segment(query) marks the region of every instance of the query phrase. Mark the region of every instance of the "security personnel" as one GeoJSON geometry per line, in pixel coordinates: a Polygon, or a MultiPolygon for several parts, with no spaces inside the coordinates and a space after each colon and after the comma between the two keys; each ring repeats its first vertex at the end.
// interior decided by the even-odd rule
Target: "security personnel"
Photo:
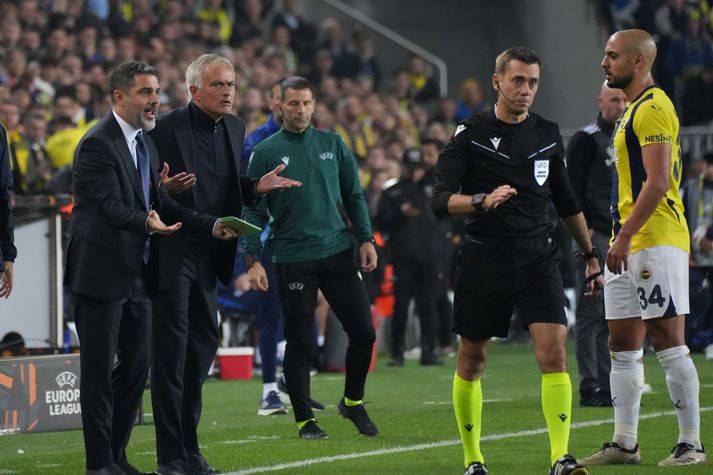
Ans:
{"type": "Polygon", "coordinates": [[[479,446],[482,401],[481,378],[485,367],[490,337],[506,337],[513,309],[517,308],[521,320],[533,338],[536,358],[542,372],[542,406],[548,428],[551,452],[552,473],[584,474],[588,471],[567,453],[571,415],[571,384],[566,368],[566,323],[563,286],[558,267],[558,249],[549,236],[552,226],[548,218],[548,203],[553,202],[561,218],[586,256],[589,294],[604,286],[597,255],[591,243],[585,221],[570,185],[565,168],[563,144],[557,125],[528,111],[539,87],[541,63],[533,51],[522,47],[507,49],[497,57],[491,82],[499,97],[493,108],[473,116],[458,125],[451,140],[439,156],[432,205],[437,215],[466,215],[466,235],[459,252],[456,274],[454,330],[461,338],[453,387],[454,408],[464,450],[466,474],[488,473],[479,446]]]}
{"type": "MultiPolygon", "coordinates": [[[[567,169],[575,195],[582,208],[593,243],[601,253],[600,265],[603,269],[603,256],[607,250],[612,228],[610,209],[612,162],[609,152],[609,143],[616,121],[626,106],[626,97],[620,89],[612,89],[603,83],[598,100],[600,111],[595,121],[573,135],[567,147],[567,169]]],[[[602,295],[596,298],[583,298],[586,291],[584,272],[585,263],[580,254],[575,252],[574,259],[577,270],[577,288],[575,338],[575,349],[580,379],[579,389],[581,406],[598,407],[611,407],[609,376],[611,368],[608,347],[608,329],[604,315],[604,303],[602,295]]]]}

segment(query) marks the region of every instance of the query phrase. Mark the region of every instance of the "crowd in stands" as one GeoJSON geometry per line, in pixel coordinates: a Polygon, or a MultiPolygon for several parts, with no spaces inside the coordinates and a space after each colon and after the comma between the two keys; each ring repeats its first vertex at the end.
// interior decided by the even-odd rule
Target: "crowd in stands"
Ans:
{"type": "Polygon", "coordinates": [[[673,99],[683,126],[705,125],[713,122],[713,110],[710,106],[713,100],[713,4],[706,0],[598,0],[599,11],[611,32],[628,28],[640,28],[650,32],[657,42],[658,52],[654,74],[658,85],[673,99]]]}

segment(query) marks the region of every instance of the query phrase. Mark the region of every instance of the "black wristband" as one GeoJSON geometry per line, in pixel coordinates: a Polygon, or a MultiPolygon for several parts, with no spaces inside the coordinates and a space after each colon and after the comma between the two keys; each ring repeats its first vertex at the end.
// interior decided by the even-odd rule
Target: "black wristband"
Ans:
{"type": "Polygon", "coordinates": [[[368,242],[375,246],[376,244],[376,242],[372,235],[371,236],[367,238],[363,238],[360,240],[360,244],[362,244],[368,242]]]}
{"type": "Polygon", "coordinates": [[[590,259],[595,258],[599,259],[600,256],[596,247],[592,245],[592,250],[589,252],[582,252],[581,255],[582,257],[585,261],[590,259]]]}

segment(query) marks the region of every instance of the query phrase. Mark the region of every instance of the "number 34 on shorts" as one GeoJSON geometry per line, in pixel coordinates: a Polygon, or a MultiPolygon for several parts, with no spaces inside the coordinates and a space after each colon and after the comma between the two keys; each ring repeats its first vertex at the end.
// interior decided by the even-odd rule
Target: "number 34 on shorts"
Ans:
{"type": "Polygon", "coordinates": [[[615,274],[605,271],[605,310],[607,320],[613,320],[640,316],[644,319],[676,316],[689,313],[689,297],[688,252],[673,246],[657,246],[641,250],[631,255],[628,260],[629,266],[627,271],[622,274],[615,274]]]}
{"type": "Polygon", "coordinates": [[[662,295],[661,286],[657,283],[651,290],[651,291],[647,296],[647,290],[643,287],[638,287],[637,290],[640,305],[642,310],[646,310],[649,305],[656,305],[660,308],[664,308],[667,299],[662,295]]]}

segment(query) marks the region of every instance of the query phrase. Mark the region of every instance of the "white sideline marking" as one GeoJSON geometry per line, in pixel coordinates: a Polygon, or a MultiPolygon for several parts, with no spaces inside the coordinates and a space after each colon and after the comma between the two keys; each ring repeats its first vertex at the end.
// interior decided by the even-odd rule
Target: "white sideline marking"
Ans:
{"type": "MultiPolygon", "coordinates": [[[[228,472],[223,475],[246,475],[303,467],[315,464],[324,463],[397,453],[457,445],[461,444],[461,439],[455,439],[414,445],[369,451],[360,453],[352,453],[304,460],[270,466],[253,467],[240,471],[228,472]]],[[[542,434],[547,433],[547,428],[499,434],[488,435],[481,437],[481,441],[487,441],[542,434]]],[[[597,426],[614,422],[613,418],[573,423],[570,429],[576,429],[597,426]]],[[[640,415],[639,419],[644,420],[667,416],[675,415],[675,411],[667,411],[640,415]]],[[[699,411],[704,412],[713,410],[713,406],[709,407],[702,407],[699,411]]]]}

